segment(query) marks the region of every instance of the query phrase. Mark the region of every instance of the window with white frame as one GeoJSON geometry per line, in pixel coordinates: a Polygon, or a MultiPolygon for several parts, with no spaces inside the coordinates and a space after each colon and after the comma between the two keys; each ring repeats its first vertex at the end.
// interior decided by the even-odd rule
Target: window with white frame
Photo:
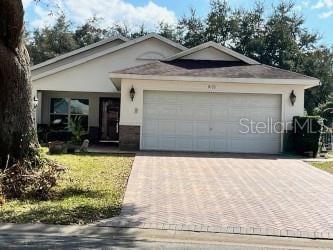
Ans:
{"type": "Polygon", "coordinates": [[[88,127],[89,105],[89,99],[59,98],[51,98],[50,109],[50,124],[52,129],[57,130],[67,130],[68,122],[80,116],[81,125],[84,130],[88,132],[88,127]]]}

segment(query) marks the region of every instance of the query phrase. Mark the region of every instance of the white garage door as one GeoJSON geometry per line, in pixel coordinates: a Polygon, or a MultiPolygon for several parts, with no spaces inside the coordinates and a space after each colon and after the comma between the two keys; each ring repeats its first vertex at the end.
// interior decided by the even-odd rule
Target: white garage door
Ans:
{"type": "Polygon", "coordinates": [[[280,134],[271,131],[272,127],[266,124],[273,122],[274,123],[280,121],[281,115],[281,95],[251,94],[209,93],[178,92],[156,91],[144,91],[143,121],[142,134],[142,149],[147,150],[195,151],[210,152],[232,152],[255,153],[276,153],[280,152],[280,134]],[[269,127],[263,129],[264,125],[269,127]],[[250,125],[251,120],[253,125],[250,125]]]}

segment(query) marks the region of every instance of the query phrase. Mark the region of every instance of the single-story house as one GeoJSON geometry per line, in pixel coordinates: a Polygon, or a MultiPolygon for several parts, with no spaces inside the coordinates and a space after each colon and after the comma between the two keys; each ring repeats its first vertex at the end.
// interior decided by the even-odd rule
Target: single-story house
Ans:
{"type": "Polygon", "coordinates": [[[108,141],[119,142],[120,149],[175,151],[264,153],[274,154],[282,152],[286,133],[294,116],[304,115],[304,90],[319,85],[319,79],[265,65],[213,42],[209,42],[190,49],[154,33],[131,40],[117,36],[77,50],[33,66],[32,73],[34,96],[38,103],[36,110],[36,119],[38,124],[47,124],[54,130],[66,130],[67,121],[80,116],[82,125],[89,135],[90,142],[108,141]]]}

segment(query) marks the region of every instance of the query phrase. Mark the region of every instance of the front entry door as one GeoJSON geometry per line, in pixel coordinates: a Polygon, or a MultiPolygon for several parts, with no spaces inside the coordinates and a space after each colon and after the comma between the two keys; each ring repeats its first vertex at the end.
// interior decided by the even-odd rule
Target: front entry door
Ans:
{"type": "Polygon", "coordinates": [[[103,141],[119,141],[119,129],[120,109],[120,99],[118,98],[100,98],[100,140],[103,141]]]}

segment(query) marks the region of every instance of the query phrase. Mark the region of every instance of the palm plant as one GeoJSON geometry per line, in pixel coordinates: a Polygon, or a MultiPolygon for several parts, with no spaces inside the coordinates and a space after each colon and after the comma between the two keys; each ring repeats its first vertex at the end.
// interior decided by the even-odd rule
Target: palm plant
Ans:
{"type": "Polygon", "coordinates": [[[82,118],[81,116],[77,116],[73,118],[68,122],[67,130],[68,129],[73,135],[73,143],[76,144],[80,144],[82,141],[82,134],[83,136],[85,132],[82,126],[82,118]]]}

